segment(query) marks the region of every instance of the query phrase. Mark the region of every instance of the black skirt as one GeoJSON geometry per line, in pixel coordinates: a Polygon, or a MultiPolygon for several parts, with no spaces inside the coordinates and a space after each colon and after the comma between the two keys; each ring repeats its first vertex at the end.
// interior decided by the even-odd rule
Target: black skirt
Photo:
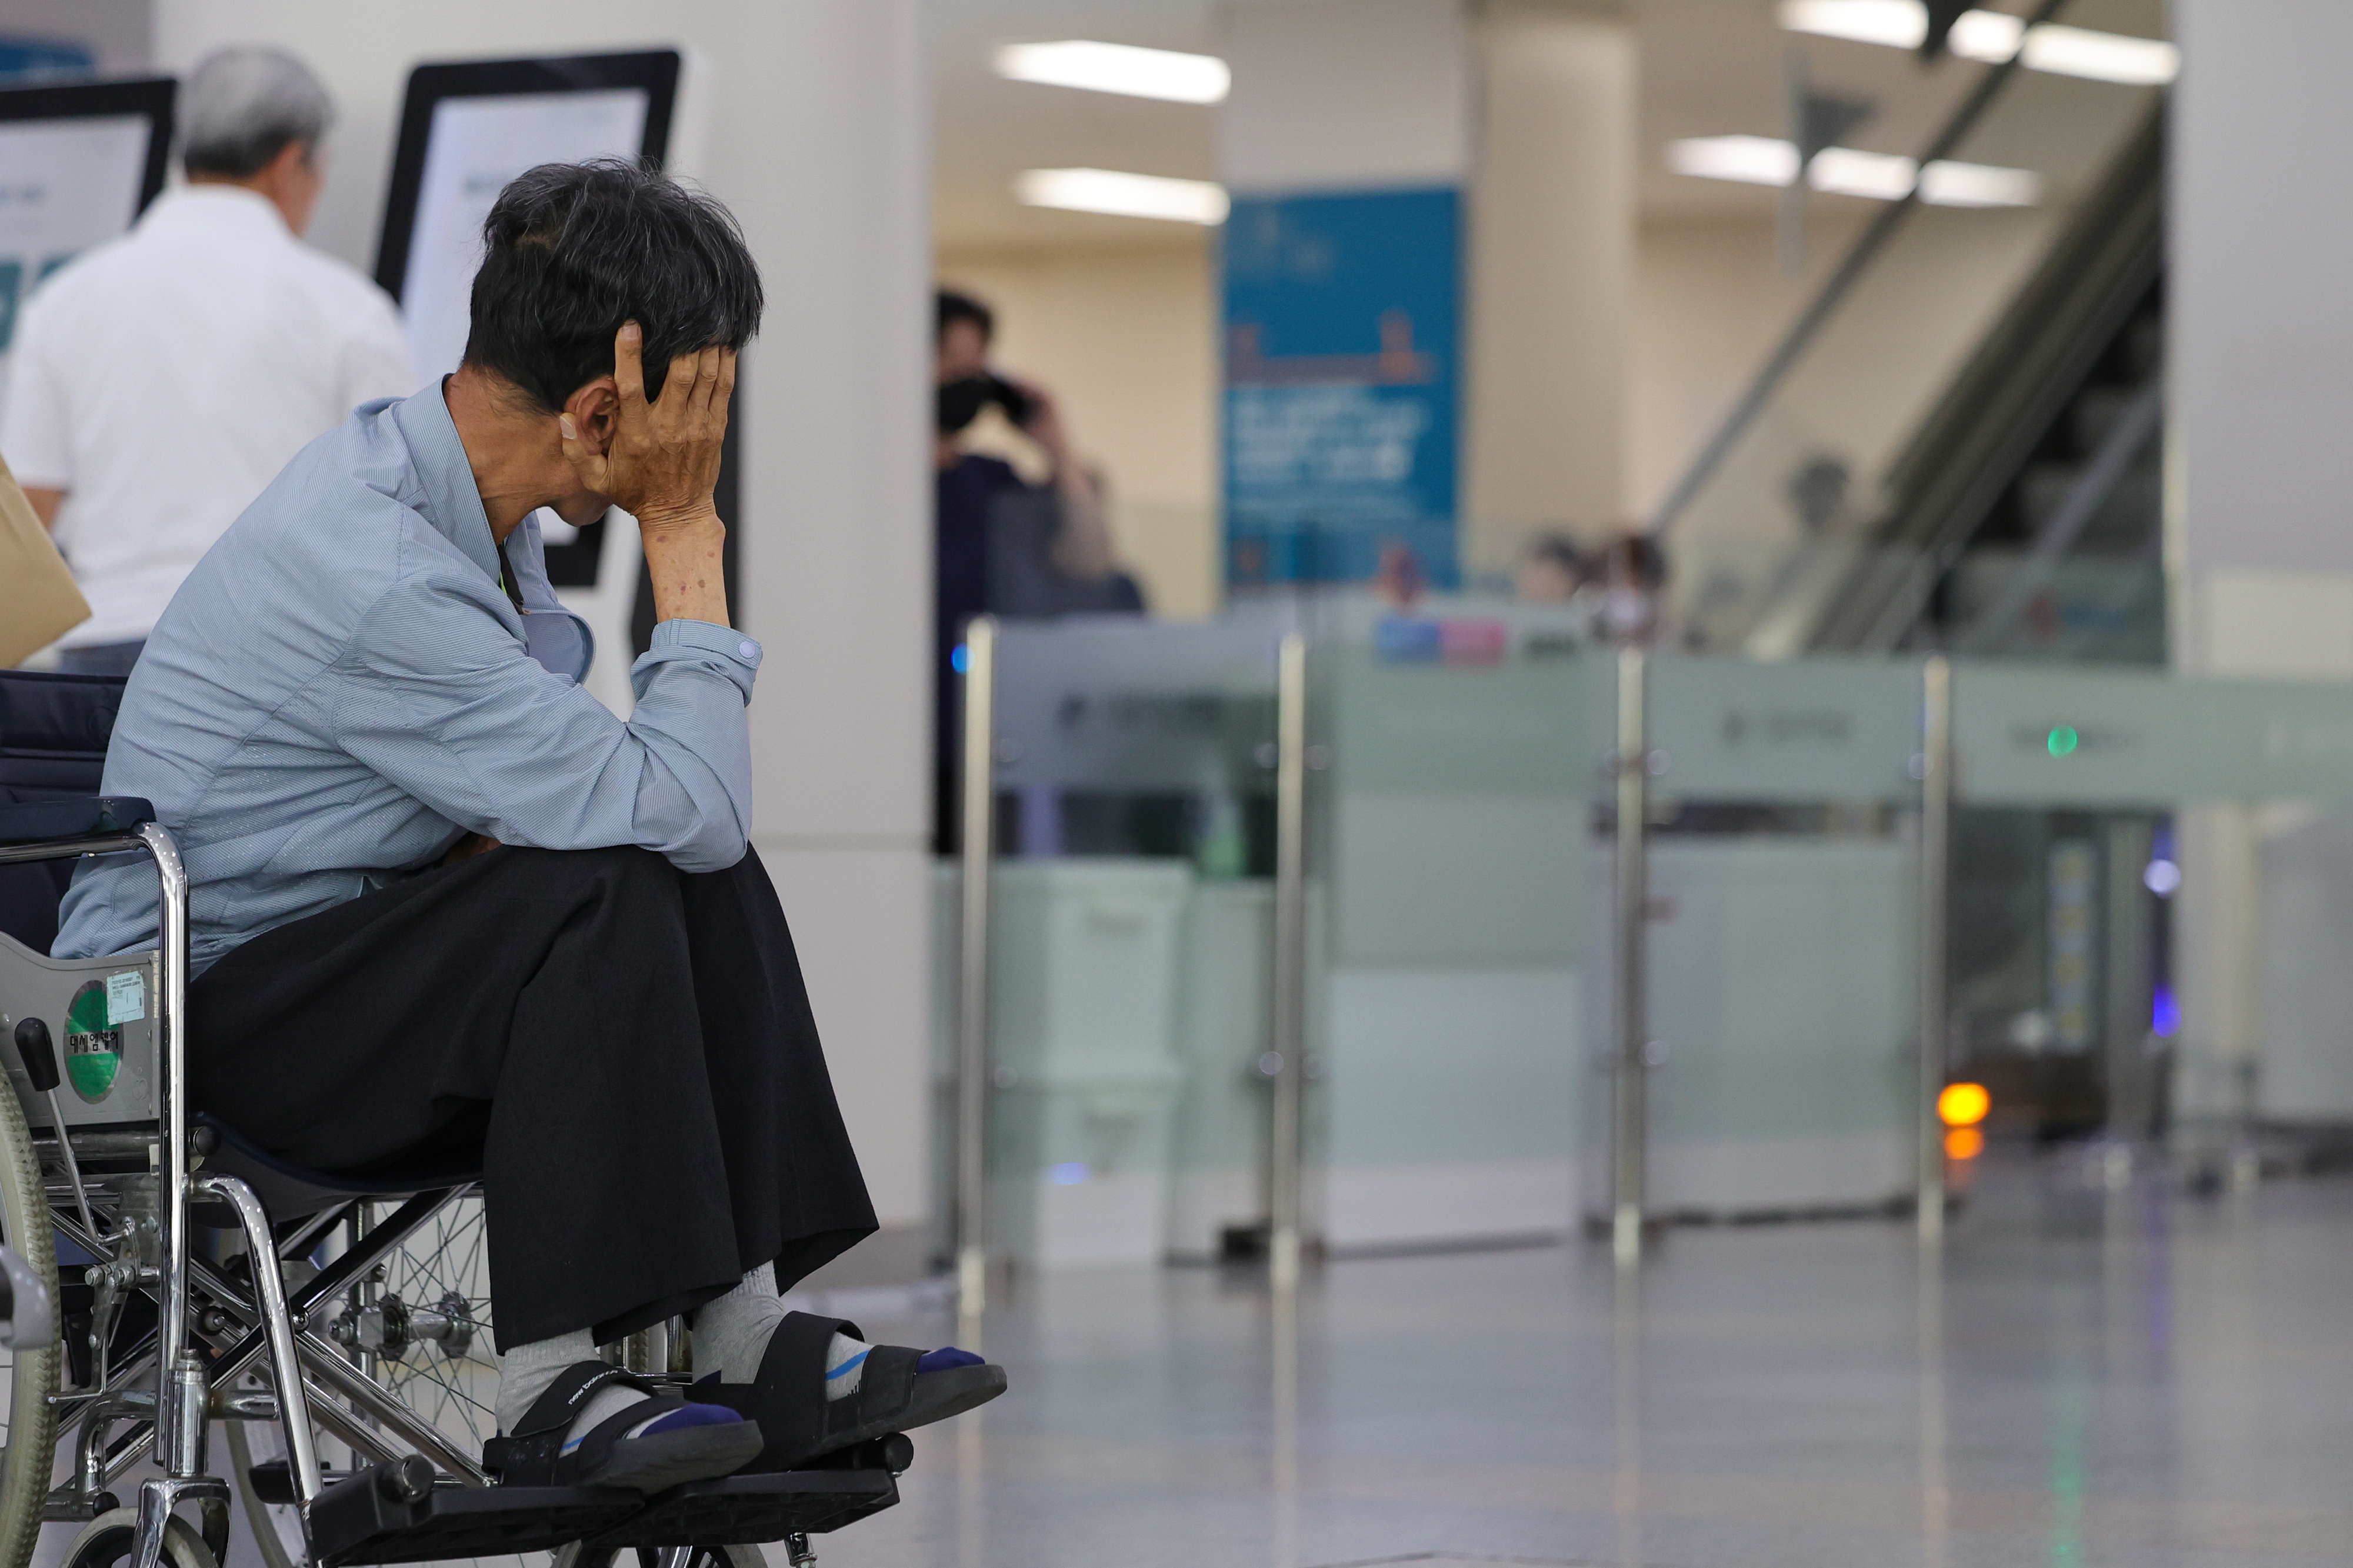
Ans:
{"type": "Polygon", "coordinates": [[[486,1205],[494,1318],[501,1349],[583,1328],[604,1342],[702,1304],[770,1260],[786,1288],[873,1231],[877,1222],[834,1096],[784,912],[755,853],[724,872],[691,876],[636,847],[566,852],[505,847],[414,877],[256,937],[220,959],[190,987],[191,1102],[283,1159],[316,1171],[378,1178],[479,1167],[486,1205]]]}

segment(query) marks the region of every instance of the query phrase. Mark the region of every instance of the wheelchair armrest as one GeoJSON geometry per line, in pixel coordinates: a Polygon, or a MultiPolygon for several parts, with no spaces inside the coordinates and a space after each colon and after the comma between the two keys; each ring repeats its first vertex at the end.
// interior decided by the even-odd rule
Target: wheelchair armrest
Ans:
{"type": "Polygon", "coordinates": [[[128,832],[155,819],[153,804],[144,798],[87,796],[0,805],[0,845],[15,846],[89,837],[103,834],[128,832]]]}

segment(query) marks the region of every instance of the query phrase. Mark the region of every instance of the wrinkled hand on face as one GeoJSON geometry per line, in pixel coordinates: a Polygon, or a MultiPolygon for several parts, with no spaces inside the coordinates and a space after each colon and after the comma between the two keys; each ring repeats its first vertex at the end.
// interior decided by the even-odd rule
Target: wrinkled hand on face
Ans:
{"type": "Polygon", "coordinates": [[[596,395],[608,399],[609,418],[577,419],[569,410],[559,416],[564,455],[584,488],[635,516],[642,527],[659,529],[715,516],[712,501],[736,371],[737,351],[715,345],[674,357],[659,400],[648,402],[642,365],[642,329],[631,321],[617,332],[612,391],[596,395]]]}

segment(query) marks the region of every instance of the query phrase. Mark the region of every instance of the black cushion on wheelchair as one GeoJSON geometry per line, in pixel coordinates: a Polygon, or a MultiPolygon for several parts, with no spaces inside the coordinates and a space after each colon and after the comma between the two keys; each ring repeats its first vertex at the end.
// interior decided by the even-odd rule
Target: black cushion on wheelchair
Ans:
{"type": "MultiPolygon", "coordinates": [[[[198,1111],[194,1121],[215,1134],[214,1147],[204,1162],[207,1171],[241,1179],[257,1193],[274,1225],[305,1217],[356,1196],[397,1196],[475,1184],[480,1179],[480,1170],[424,1168],[364,1176],[352,1176],[310,1170],[269,1152],[209,1111],[198,1111]]],[[[198,1224],[233,1226],[234,1218],[227,1205],[198,1203],[194,1209],[198,1224]]]]}
{"type": "MultiPolygon", "coordinates": [[[[125,684],[124,679],[0,670],[0,808],[99,796],[106,752],[125,684]]],[[[58,906],[72,876],[74,861],[0,867],[0,931],[46,955],[56,935],[58,906]]],[[[30,837],[65,837],[44,827],[30,837]]]]}

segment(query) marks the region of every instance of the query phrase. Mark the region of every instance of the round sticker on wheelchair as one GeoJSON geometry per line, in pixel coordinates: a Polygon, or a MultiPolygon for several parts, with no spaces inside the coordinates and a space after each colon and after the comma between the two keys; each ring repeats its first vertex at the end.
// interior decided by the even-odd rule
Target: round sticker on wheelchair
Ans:
{"type": "Polygon", "coordinates": [[[103,979],[88,982],[76,992],[66,1016],[64,1072],[77,1093],[87,1102],[96,1103],[105,1099],[116,1082],[122,1056],[122,1031],[111,1021],[108,983],[103,979]]]}

